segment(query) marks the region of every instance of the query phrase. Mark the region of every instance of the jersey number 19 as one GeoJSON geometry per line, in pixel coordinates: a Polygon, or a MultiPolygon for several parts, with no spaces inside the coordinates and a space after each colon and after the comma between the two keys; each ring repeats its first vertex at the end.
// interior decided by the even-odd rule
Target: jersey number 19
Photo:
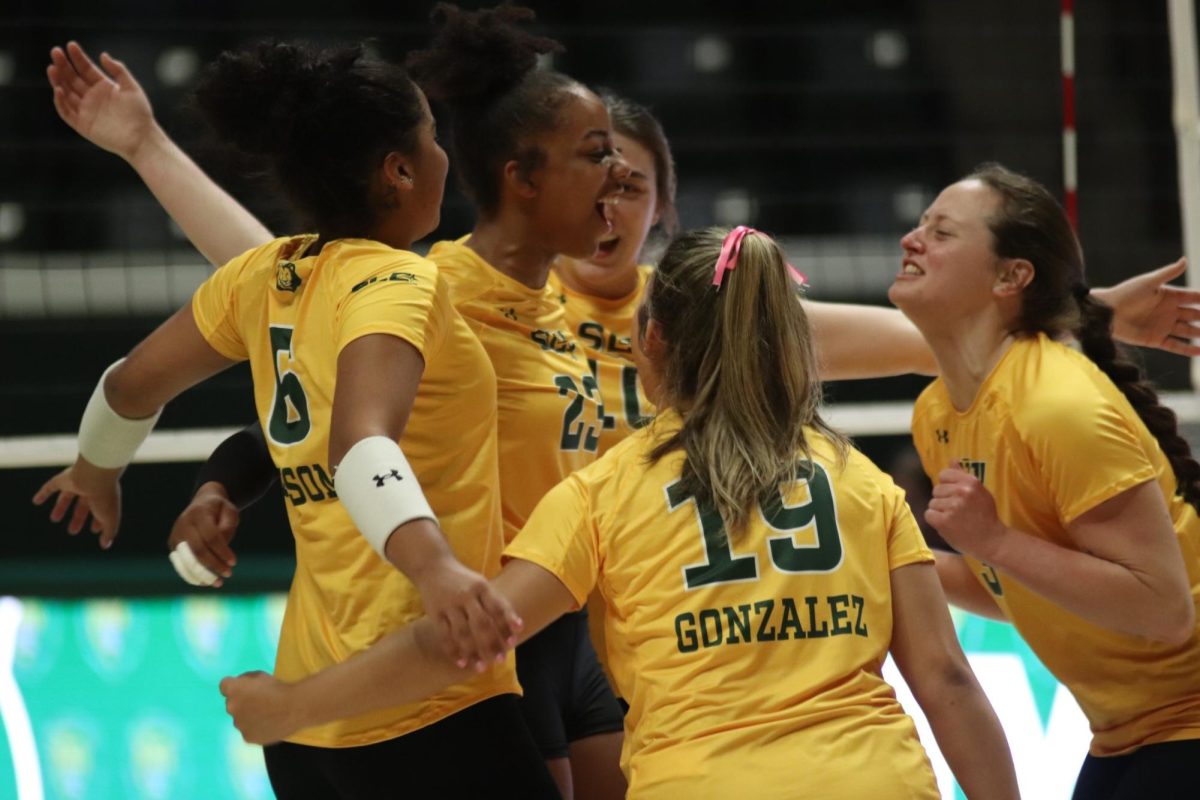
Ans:
{"type": "MultiPolygon", "coordinates": [[[[760,502],[758,510],[769,528],[781,534],[767,538],[771,562],[777,570],[790,574],[831,572],[841,565],[843,554],[834,498],[828,475],[821,465],[801,460],[795,467],[795,480],[806,485],[808,498],[798,505],[788,507],[781,486],[765,495],[760,502]],[[815,544],[798,546],[795,542],[795,533],[811,528],[815,544]]],[[[684,580],[687,590],[711,584],[758,580],[758,554],[735,555],[722,518],[713,506],[707,503],[703,505],[678,481],[666,487],[668,507],[671,512],[687,503],[696,503],[696,510],[706,551],[705,562],[684,567],[684,580]]]]}

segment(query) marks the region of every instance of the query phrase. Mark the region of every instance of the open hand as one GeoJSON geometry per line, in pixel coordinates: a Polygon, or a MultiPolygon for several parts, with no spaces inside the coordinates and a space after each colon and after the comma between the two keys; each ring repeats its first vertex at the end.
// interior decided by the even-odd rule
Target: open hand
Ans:
{"type": "Polygon", "coordinates": [[[105,53],[101,54],[99,68],[89,57],[79,44],[72,41],[65,48],[56,47],[51,50],[51,63],[47,69],[47,75],[53,90],[55,107],[60,117],[74,130],[87,140],[130,161],[134,158],[138,149],[157,128],[152,109],[146,94],[125,66],[105,53]]]}
{"type": "Polygon", "coordinates": [[[119,479],[123,470],[99,468],[80,457],[75,464],[52,477],[32,497],[34,505],[41,505],[51,498],[57,496],[50,513],[51,522],[59,523],[70,514],[67,530],[72,536],[80,533],[91,516],[90,531],[99,535],[99,544],[104,549],[110,548],[118,532],[121,519],[121,493],[119,479]]]}
{"type": "Polygon", "coordinates": [[[1200,356],[1200,347],[1193,342],[1200,337],[1200,290],[1171,285],[1169,281],[1183,274],[1187,268],[1186,258],[1182,258],[1172,264],[1138,275],[1109,288],[1092,290],[1094,296],[1114,309],[1113,332],[1115,337],[1126,343],[1155,348],[1190,357],[1200,356]]]}

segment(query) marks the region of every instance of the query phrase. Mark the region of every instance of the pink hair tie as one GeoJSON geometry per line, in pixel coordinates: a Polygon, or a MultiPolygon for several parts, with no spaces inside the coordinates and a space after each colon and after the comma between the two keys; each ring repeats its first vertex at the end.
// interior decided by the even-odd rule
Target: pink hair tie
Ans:
{"type": "MultiPolygon", "coordinates": [[[[755,229],[744,225],[739,225],[731,230],[724,239],[722,248],[716,263],[712,285],[720,291],[726,272],[735,270],[742,242],[746,235],[761,233],[755,229]]],[[[807,286],[808,282],[806,276],[789,263],[785,263],[790,275],[795,282],[801,286],[807,286]]]]}
{"type": "Polygon", "coordinates": [[[808,287],[808,281],[806,275],[801,272],[790,263],[786,263],[787,268],[792,278],[800,287],[808,287]]]}
{"type": "Polygon", "coordinates": [[[742,241],[747,234],[757,233],[756,229],[740,225],[731,230],[724,240],[721,251],[716,263],[714,278],[712,284],[719,291],[723,282],[725,272],[735,270],[742,241]]]}

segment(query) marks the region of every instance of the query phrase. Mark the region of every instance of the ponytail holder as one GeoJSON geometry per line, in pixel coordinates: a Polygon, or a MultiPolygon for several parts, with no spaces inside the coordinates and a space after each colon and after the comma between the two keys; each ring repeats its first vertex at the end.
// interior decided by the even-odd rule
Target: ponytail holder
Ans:
{"type": "Polygon", "coordinates": [[[1089,296],[1091,291],[1090,287],[1083,283],[1072,286],[1072,294],[1077,301],[1085,301],[1089,296]]]}
{"type": "Polygon", "coordinates": [[[712,284],[719,292],[724,279],[725,272],[735,270],[742,241],[746,235],[757,232],[757,230],[743,225],[739,225],[731,230],[724,239],[722,248],[716,263],[714,276],[712,284]]]}
{"type": "MultiPolygon", "coordinates": [[[[722,248],[716,263],[712,284],[719,293],[726,272],[735,270],[743,239],[750,234],[760,234],[759,230],[743,225],[739,225],[731,230],[724,239],[722,248]]],[[[790,276],[801,287],[807,286],[807,280],[806,276],[789,263],[785,262],[790,276]]]]}

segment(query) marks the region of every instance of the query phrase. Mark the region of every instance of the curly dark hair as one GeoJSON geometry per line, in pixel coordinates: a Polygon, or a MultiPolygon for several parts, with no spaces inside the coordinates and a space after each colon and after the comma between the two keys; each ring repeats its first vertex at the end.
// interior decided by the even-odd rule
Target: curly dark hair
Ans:
{"type": "Polygon", "coordinates": [[[194,103],[218,136],[246,154],[266,158],[270,172],[303,219],[326,240],[351,236],[365,236],[373,229],[382,209],[372,190],[372,175],[389,151],[414,152],[425,113],[420,91],[402,67],[367,57],[362,44],[323,49],[303,42],[263,42],[244,50],[223,53],[204,72],[194,92],[194,103]]]}

